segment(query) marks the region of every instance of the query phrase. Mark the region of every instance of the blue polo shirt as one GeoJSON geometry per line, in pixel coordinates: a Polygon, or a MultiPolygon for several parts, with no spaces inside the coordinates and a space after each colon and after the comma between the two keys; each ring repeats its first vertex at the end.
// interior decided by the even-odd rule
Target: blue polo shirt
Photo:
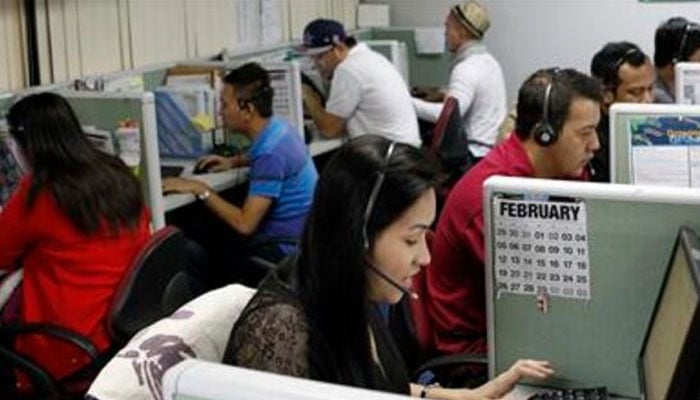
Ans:
{"type": "Polygon", "coordinates": [[[285,119],[272,116],[267,125],[256,139],[249,150],[250,168],[249,176],[250,184],[249,195],[266,197],[275,200],[254,235],[255,239],[260,238],[284,236],[289,237],[300,237],[312,202],[318,174],[306,146],[297,130],[285,119]]]}

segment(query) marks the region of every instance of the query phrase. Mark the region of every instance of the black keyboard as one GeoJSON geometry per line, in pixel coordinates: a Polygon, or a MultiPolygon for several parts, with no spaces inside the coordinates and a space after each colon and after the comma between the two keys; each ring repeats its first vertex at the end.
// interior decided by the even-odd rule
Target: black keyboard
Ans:
{"type": "Polygon", "coordinates": [[[608,395],[606,387],[596,387],[594,388],[567,389],[546,391],[539,392],[529,397],[528,400],[608,400],[608,395]]]}
{"type": "Polygon", "coordinates": [[[180,166],[166,165],[162,165],[160,166],[161,176],[162,178],[171,177],[179,177],[184,170],[184,167],[180,166]]]}

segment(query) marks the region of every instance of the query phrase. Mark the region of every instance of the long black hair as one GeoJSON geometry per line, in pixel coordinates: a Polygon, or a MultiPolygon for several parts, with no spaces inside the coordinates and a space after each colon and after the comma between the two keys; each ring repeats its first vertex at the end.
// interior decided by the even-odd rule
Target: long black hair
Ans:
{"type": "Polygon", "coordinates": [[[367,224],[367,236],[371,247],[377,235],[405,212],[421,195],[435,186],[437,177],[436,168],[420,150],[404,144],[396,144],[392,154],[385,160],[390,141],[382,137],[367,135],[351,141],[342,147],[326,165],[317,186],[314,201],[303,236],[297,266],[298,289],[300,298],[310,325],[309,350],[309,362],[312,378],[362,387],[371,387],[369,373],[372,369],[368,325],[370,316],[365,243],[363,239],[363,218],[372,189],[380,173],[384,173],[384,178],[367,224]]]}
{"type": "Polygon", "coordinates": [[[122,226],[131,229],[136,228],[144,206],[143,196],[139,181],[120,159],[97,150],[86,137],[71,107],[63,97],[53,93],[41,93],[24,97],[12,106],[7,116],[10,133],[17,143],[31,168],[32,181],[28,194],[26,206],[32,208],[39,192],[44,189],[49,190],[58,206],[68,217],[79,231],[90,234],[106,227],[115,235],[122,226]]]}

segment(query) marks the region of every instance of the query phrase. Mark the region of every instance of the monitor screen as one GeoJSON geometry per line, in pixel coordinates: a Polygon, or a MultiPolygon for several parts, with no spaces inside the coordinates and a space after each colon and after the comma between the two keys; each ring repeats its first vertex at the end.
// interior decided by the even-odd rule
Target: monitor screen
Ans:
{"type": "Polygon", "coordinates": [[[695,398],[693,386],[700,372],[697,354],[700,341],[698,306],[700,298],[697,279],[700,268],[698,261],[700,254],[700,245],[694,231],[682,227],[678,237],[648,330],[641,357],[641,365],[645,397],[648,400],[682,399],[695,398]]]}

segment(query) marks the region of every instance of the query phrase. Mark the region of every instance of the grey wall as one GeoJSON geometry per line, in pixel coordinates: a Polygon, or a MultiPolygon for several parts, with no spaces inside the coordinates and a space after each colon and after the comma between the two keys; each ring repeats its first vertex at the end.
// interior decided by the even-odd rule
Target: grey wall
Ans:
{"type": "MultiPolygon", "coordinates": [[[[637,0],[482,0],[490,12],[492,21],[491,30],[487,33],[485,42],[502,64],[506,77],[509,101],[514,101],[518,86],[532,72],[539,68],[549,66],[574,67],[585,72],[589,71],[590,57],[608,41],[628,40],[636,43],[652,57],[654,29],[663,21],[671,16],[679,15],[700,22],[700,2],[687,2],[642,3],[637,0]]],[[[366,0],[362,3],[381,3],[390,5],[392,26],[442,26],[448,8],[462,0],[366,0]]]]}

